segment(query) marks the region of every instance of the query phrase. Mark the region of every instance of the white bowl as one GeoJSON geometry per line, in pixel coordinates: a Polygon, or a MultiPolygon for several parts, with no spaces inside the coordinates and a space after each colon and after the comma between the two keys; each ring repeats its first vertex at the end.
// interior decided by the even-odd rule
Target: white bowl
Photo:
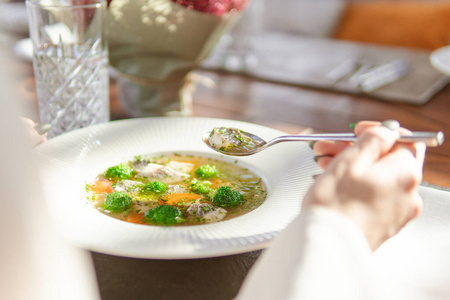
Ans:
{"type": "Polygon", "coordinates": [[[301,201],[313,181],[312,176],[320,172],[313,159],[313,152],[306,143],[300,142],[279,144],[252,156],[242,157],[234,157],[221,155],[208,148],[201,140],[203,134],[216,126],[236,127],[256,134],[268,140],[284,133],[273,129],[249,123],[222,119],[175,117],[163,117],[161,118],[147,118],[116,121],[73,131],[54,138],[36,148],[35,153],[41,169],[44,189],[53,221],[61,234],[71,242],[83,248],[107,254],[139,258],[172,259],[201,258],[237,254],[265,248],[278,232],[287,226],[300,211],[301,201]],[[180,227],[168,227],[133,224],[111,218],[97,211],[85,198],[85,186],[109,166],[128,161],[138,155],[180,152],[213,157],[247,167],[262,178],[268,190],[268,196],[264,203],[254,211],[234,219],[212,224],[180,227]]]}

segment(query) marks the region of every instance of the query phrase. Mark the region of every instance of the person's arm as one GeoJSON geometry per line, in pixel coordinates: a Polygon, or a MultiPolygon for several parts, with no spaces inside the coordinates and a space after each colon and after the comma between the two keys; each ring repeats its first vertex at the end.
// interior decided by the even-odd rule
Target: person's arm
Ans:
{"type": "Polygon", "coordinates": [[[274,240],[272,245],[257,262],[244,283],[237,299],[386,299],[385,288],[372,272],[370,259],[371,249],[375,249],[386,239],[399,231],[401,227],[421,211],[421,200],[417,193],[417,185],[420,181],[425,146],[421,145],[394,145],[398,133],[382,127],[378,123],[362,128],[358,141],[352,146],[340,145],[340,151],[335,151],[333,159],[327,161],[328,168],[317,180],[305,197],[301,214],[274,240]]]}
{"type": "Polygon", "coordinates": [[[266,299],[289,300],[299,299],[303,300],[316,299],[369,299],[376,291],[372,291],[373,282],[369,257],[372,252],[364,236],[354,223],[339,212],[319,206],[315,206],[304,209],[299,217],[294,220],[275,240],[271,246],[262,255],[251,270],[245,281],[237,298],[239,300],[266,299]]]}

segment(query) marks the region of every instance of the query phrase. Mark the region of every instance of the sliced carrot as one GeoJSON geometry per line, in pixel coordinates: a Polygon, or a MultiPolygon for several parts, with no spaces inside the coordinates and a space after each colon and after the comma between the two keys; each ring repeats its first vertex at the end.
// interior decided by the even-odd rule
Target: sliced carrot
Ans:
{"type": "Polygon", "coordinates": [[[131,213],[126,216],[125,221],[133,223],[140,224],[145,223],[144,217],[144,213],[131,213]]]}
{"type": "Polygon", "coordinates": [[[187,201],[199,199],[203,196],[201,196],[196,194],[186,193],[174,193],[166,196],[160,200],[159,200],[158,204],[160,205],[164,204],[173,205],[171,206],[176,205],[181,201],[187,201]]]}
{"type": "Polygon", "coordinates": [[[110,181],[104,180],[98,180],[90,187],[91,191],[98,193],[111,193],[112,191],[112,185],[110,181]]]}

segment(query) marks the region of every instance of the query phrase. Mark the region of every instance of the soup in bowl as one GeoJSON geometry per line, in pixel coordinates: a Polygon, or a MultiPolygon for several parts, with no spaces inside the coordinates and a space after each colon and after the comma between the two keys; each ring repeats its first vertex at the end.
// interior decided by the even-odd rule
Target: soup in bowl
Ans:
{"type": "Polygon", "coordinates": [[[104,214],[117,219],[132,223],[169,226],[181,226],[214,223],[234,218],[249,212],[260,206],[266,197],[266,189],[261,178],[248,169],[237,165],[237,161],[232,163],[204,156],[185,154],[169,153],[156,156],[147,155],[143,156],[136,156],[133,160],[109,167],[105,171],[98,175],[94,181],[86,185],[87,199],[91,201],[94,207],[104,214]]]}

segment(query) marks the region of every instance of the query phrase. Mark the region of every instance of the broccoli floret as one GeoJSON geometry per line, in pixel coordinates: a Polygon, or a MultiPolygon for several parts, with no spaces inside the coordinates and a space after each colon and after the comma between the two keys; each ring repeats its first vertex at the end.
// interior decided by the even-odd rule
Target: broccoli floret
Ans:
{"type": "Polygon", "coordinates": [[[238,191],[234,190],[227,186],[221,186],[217,191],[212,200],[212,201],[214,205],[222,207],[235,206],[242,204],[245,200],[243,198],[242,194],[238,191]]]}
{"type": "Polygon", "coordinates": [[[184,221],[181,217],[182,213],[178,208],[168,205],[164,204],[153,208],[145,212],[144,215],[145,219],[147,222],[159,225],[174,225],[180,223],[184,221]]]}
{"type": "Polygon", "coordinates": [[[191,180],[190,189],[194,192],[202,194],[209,194],[212,190],[209,185],[213,184],[209,181],[203,181],[201,182],[196,179],[191,180]]]}
{"type": "Polygon", "coordinates": [[[114,192],[110,194],[109,194],[103,202],[102,207],[106,210],[117,213],[122,212],[131,207],[132,203],[132,198],[125,193],[123,192],[114,192]]]}
{"type": "Polygon", "coordinates": [[[203,165],[201,166],[195,170],[195,175],[199,177],[199,178],[206,179],[212,178],[217,176],[218,172],[217,168],[213,165],[203,165]]]}
{"type": "Polygon", "coordinates": [[[142,187],[141,191],[146,194],[153,193],[161,194],[162,193],[166,192],[168,188],[167,185],[159,181],[154,181],[148,183],[142,187]]]}
{"type": "Polygon", "coordinates": [[[134,169],[129,166],[125,164],[119,164],[119,165],[111,167],[107,169],[104,176],[107,178],[112,179],[127,179],[131,178],[134,174],[134,169]]]}

